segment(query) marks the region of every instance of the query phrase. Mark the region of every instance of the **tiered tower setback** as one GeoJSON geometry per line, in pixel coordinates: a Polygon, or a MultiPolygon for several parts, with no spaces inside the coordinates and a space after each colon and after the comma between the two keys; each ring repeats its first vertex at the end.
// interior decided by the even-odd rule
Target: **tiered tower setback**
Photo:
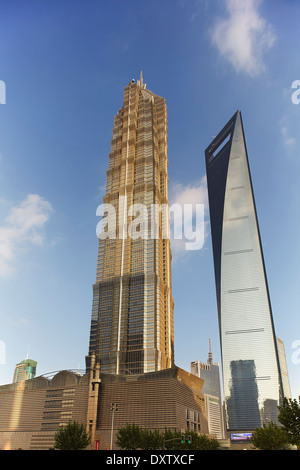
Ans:
{"type": "Polygon", "coordinates": [[[89,353],[86,363],[89,370],[90,358],[94,354],[102,372],[113,374],[134,374],[152,372],[171,367],[174,363],[173,302],[171,287],[171,260],[170,239],[161,235],[168,227],[169,219],[163,217],[159,210],[154,237],[151,210],[168,204],[168,157],[167,134],[167,110],[165,100],[146,89],[142,75],[136,83],[133,79],[125,89],[123,106],[115,116],[106,185],[106,193],[102,203],[114,207],[116,218],[114,234],[109,231],[101,235],[99,243],[96,282],[93,287],[93,301],[89,353]]]}

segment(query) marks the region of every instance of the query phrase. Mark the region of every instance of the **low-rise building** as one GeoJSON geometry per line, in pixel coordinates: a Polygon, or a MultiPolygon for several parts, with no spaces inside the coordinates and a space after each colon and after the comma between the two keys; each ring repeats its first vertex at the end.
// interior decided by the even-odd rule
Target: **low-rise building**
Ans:
{"type": "Polygon", "coordinates": [[[50,377],[42,376],[12,384],[0,386],[0,449],[7,449],[41,450],[54,448],[54,436],[59,427],[73,420],[85,424],[92,437],[90,449],[99,449],[116,448],[115,441],[118,429],[129,423],[153,430],[158,429],[163,432],[166,428],[182,431],[189,429],[208,435],[207,415],[204,396],[202,392],[203,380],[175,366],[171,368],[152,373],[119,375],[101,374],[99,364],[94,363],[89,373],[80,374],[72,371],[61,371],[50,377]]]}
{"type": "Polygon", "coordinates": [[[0,449],[8,450],[21,449],[32,450],[36,449],[41,450],[53,448],[54,442],[54,435],[59,426],[65,424],[71,419],[86,424],[89,380],[88,375],[82,375],[69,371],[60,371],[50,378],[42,376],[6,385],[0,386],[0,449]]]}

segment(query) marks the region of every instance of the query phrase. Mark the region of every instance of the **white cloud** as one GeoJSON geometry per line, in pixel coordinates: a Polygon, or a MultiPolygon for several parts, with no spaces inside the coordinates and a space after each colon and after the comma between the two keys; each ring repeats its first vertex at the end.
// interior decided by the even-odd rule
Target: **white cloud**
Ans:
{"type": "Polygon", "coordinates": [[[201,204],[207,202],[207,196],[206,177],[203,177],[198,184],[190,185],[185,186],[180,183],[175,183],[171,185],[170,192],[170,204],[177,203],[182,205],[185,204],[197,204],[195,203],[201,204]]]}
{"type": "Polygon", "coordinates": [[[296,141],[296,139],[290,135],[288,121],[287,117],[283,117],[279,122],[281,134],[283,139],[283,142],[285,146],[287,149],[291,149],[295,145],[296,141]]]}
{"type": "Polygon", "coordinates": [[[206,177],[205,176],[197,184],[185,186],[179,183],[171,185],[170,192],[170,205],[171,213],[173,208],[176,215],[174,219],[171,214],[171,226],[170,234],[172,253],[173,257],[177,258],[190,250],[201,250],[207,236],[207,222],[205,219],[208,209],[206,177]],[[198,204],[198,212],[196,209],[198,204]],[[176,211],[178,207],[179,212],[176,211]]]}
{"type": "Polygon", "coordinates": [[[285,146],[290,147],[294,145],[296,141],[295,138],[289,136],[288,133],[288,129],[284,126],[282,126],[281,131],[284,141],[285,146]]]}
{"type": "Polygon", "coordinates": [[[194,1],[188,0],[190,1],[182,0],[178,0],[178,4],[182,9],[186,11],[189,16],[189,21],[192,22],[200,15],[204,12],[208,10],[210,0],[192,0],[194,1]]]}
{"type": "Polygon", "coordinates": [[[211,33],[211,38],[213,43],[218,49],[221,55],[231,63],[237,72],[244,72],[251,76],[256,76],[265,70],[263,58],[264,53],[272,47],[275,41],[275,35],[270,25],[260,15],[258,9],[261,0],[225,0],[228,17],[217,21],[211,33]]]}
{"type": "Polygon", "coordinates": [[[48,220],[53,209],[50,203],[36,194],[29,194],[20,204],[11,208],[8,215],[0,227],[0,276],[5,276],[11,274],[14,270],[13,264],[16,257],[21,251],[28,250],[30,246],[35,245],[42,246],[44,241],[44,225],[48,220]]]}

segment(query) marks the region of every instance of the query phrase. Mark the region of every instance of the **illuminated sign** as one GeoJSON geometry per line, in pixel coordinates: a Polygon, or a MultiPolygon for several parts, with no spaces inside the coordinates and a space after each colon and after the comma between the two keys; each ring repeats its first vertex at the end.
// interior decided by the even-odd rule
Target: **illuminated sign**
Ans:
{"type": "Polygon", "coordinates": [[[246,441],[251,439],[252,435],[252,433],[231,433],[231,440],[234,441],[246,441]]]}

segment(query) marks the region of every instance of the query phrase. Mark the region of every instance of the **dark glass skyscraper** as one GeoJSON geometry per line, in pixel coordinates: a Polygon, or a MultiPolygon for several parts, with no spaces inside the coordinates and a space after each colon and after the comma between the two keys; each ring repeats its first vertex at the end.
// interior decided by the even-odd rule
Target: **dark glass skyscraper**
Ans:
{"type": "Polygon", "coordinates": [[[219,325],[225,398],[227,418],[227,430],[251,430],[268,422],[268,418],[277,414],[277,407],[282,398],[282,382],[268,286],[257,217],[241,115],[238,110],[205,151],[209,203],[219,325]]]}

